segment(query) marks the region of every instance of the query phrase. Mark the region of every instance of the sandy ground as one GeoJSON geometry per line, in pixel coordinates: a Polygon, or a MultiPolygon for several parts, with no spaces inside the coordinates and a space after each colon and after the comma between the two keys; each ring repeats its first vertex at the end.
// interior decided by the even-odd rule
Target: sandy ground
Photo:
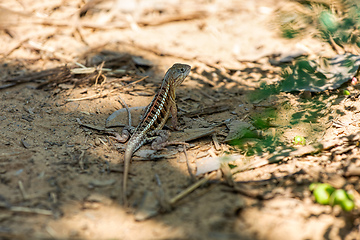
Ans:
{"type": "MultiPolygon", "coordinates": [[[[282,93],[260,100],[252,98],[262,82],[269,84],[281,81],[281,68],[270,64],[270,60],[277,56],[287,56],[301,51],[313,55],[336,55],[328,45],[310,37],[293,40],[283,39],[277,27],[276,12],[286,1],[140,1],[136,4],[108,1],[86,5],[81,1],[22,1],[1,2],[0,33],[1,74],[0,107],[0,239],[316,239],[359,239],[360,216],[358,208],[346,213],[338,207],[316,204],[308,186],[314,182],[327,182],[338,188],[343,188],[353,193],[356,205],[359,206],[359,170],[360,164],[358,142],[360,104],[357,100],[358,90],[354,89],[351,96],[343,96],[336,91],[321,93],[306,97],[299,93],[282,93]],[[170,146],[165,150],[153,154],[149,145],[144,146],[132,162],[128,187],[129,206],[124,206],[122,200],[123,152],[125,145],[114,141],[104,130],[108,116],[123,107],[118,101],[119,94],[130,107],[144,107],[150,102],[160,84],[165,71],[175,62],[189,63],[193,70],[177,92],[180,125],[185,130],[171,133],[171,140],[188,140],[189,146],[170,146]],[[195,171],[196,163],[207,157],[221,156],[225,154],[235,155],[233,163],[239,167],[254,163],[259,165],[231,176],[229,168],[212,172],[210,180],[166,209],[166,203],[197,181],[205,178],[201,175],[194,178],[188,173],[195,171]],[[260,134],[273,136],[271,143],[252,141],[238,147],[230,145],[225,140],[229,135],[230,123],[253,123],[256,118],[271,122],[272,126],[260,134]],[[312,143],[328,143],[329,147],[315,154],[300,153],[292,156],[281,155],[282,150],[292,145],[292,139],[298,135],[305,136],[309,147],[312,143]],[[280,156],[279,161],[270,160],[277,152],[280,156]],[[158,215],[150,217],[159,207],[158,215]],[[118,69],[109,73],[105,69],[118,69]],[[248,154],[256,148],[255,155],[248,154]]],[[[126,112],[122,111],[112,123],[127,124],[126,112]]],[[[133,110],[133,126],[139,121],[141,111],[133,110]]],[[[121,132],[122,127],[110,126],[113,130],[121,132]]]]}

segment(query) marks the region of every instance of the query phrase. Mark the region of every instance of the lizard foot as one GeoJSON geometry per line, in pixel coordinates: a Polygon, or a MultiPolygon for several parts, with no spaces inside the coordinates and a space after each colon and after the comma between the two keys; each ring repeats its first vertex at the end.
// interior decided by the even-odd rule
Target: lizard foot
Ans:
{"type": "Polygon", "coordinates": [[[134,127],[130,126],[127,126],[123,128],[121,135],[117,132],[108,132],[108,134],[114,135],[109,137],[121,143],[125,143],[129,138],[132,131],[133,133],[134,127]]]}

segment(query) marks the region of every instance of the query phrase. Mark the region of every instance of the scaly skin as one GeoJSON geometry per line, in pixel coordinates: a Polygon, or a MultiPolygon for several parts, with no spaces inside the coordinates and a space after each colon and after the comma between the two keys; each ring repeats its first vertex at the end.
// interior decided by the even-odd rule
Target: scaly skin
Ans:
{"type": "Polygon", "coordinates": [[[162,129],[171,113],[172,117],[172,124],[174,129],[178,130],[177,125],[177,107],[175,99],[176,97],[175,89],[183,82],[190,72],[191,68],[189,65],[176,63],[167,71],[164,78],[161,86],[151,103],[148,105],[141,121],[130,138],[125,151],[124,164],[123,187],[123,196],[125,206],[126,204],[126,193],[129,168],[133,153],[139,149],[144,143],[154,140],[157,131],[162,129]]]}

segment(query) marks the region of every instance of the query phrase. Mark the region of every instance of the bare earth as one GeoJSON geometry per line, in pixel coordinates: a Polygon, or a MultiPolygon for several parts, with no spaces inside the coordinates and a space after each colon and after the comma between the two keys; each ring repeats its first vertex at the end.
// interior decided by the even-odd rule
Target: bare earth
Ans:
{"type": "MultiPolygon", "coordinates": [[[[247,1],[141,1],[136,5],[110,1],[84,5],[83,1],[66,1],[20,0],[0,2],[0,52],[1,56],[0,124],[0,239],[292,239],[360,239],[359,150],[360,104],[356,97],[345,97],[335,91],[315,94],[306,99],[300,93],[284,93],[261,100],[251,99],[261,82],[274,83],[280,80],[281,67],[270,65],[269,60],[278,55],[286,56],[301,51],[314,55],[330,56],[335,54],[328,45],[310,37],[293,40],[281,39],[275,18],[277,11],[286,1],[269,0],[247,1]],[[166,70],[176,62],[189,64],[193,67],[190,75],[177,91],[180,125],[185,130],[172,133],[171,140],[181,141],[196,135],[184,153],[184,147],[175,145],[149,156],[135,156],[130,169],[128,188],[129,207],[122,204],[122,180],[124,144],[118,143],[103,131],[107,119],[113,112],[124,107],[118,102],[119,94],[130,107],[145,107],[152,99],[166,70]],[[229,123],[239,121],[252,123],[258,116],[271,122],[273,126],[264,133],[279,136],[279,145],[273,145],[280,154],[279,159],[273,163],[265,145],[259,154],[245,156],[252,143],[241,149],[224,142],[229,133],[229,123]],[[239,167],[252,163],[262,163],[229,177],[224,169],[212,172],[210,180],[169,207],[166,203],[204,176],[191,177],[187,165],[188,160],[191,172],[195,171],[197,161],[205,157],[220,156],[226,154],[237,155],[233,163],[239,167]],[[349,212],[342,211],[340,207],[323,206],[315,202],[309,188],[312,182],[326,182],[353,193],[357,208],[349,212]],[[308,145],[318,142],[331,146],[315,154],[300,153],[292,156],[281,156],[281,150],[292,145],[292,139],[298,135],[304,136],[308,145]],[[150,217],[153,206],[162,206],[157,215],[150,217]],[[79,74],[81,66],[74,63],[79,63],[89,68],[79,74]],[[201,138],[196,131],[208,132],[201,138]],[[39,73],[48,69],[52,72],[44,75],[39,73]],[[201,109],[210,109],[209,113],[201,113],[201,109]],[[110,74],[105,69],[119,70],[110,74]]],[[[127,125],[126,111],[120,113],[114,121],[127,125]]],[[[139,121],[140,111],[132,111],[133,126],[139,121]]],[[[150,146],[146,145],[138,155],[149,153],[150,146]]],[[[359,91],[354,89],[351,96],[357,96],[359,91]]],[[[122,127],[112,127],[116,131],[121,132],[122,127]]]]}

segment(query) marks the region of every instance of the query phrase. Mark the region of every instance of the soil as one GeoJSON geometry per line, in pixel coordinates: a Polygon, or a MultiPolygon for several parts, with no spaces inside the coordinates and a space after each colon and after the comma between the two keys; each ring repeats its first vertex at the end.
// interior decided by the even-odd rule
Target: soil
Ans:
{"type": "MultiPolygon", "coordinates": [[[[261,83],[272,84],[280,81],[282,68],[269,63],[277,57],[289,56],[299,52],[312,56],[335,56],[332,48],[318,39],[309,36],[291,40],[282,38],[278,28],[277,11],[289,1],[266,0],[250,1],[127,1],[59,1],[2,1],[0,10],[1,98],[0,135],[0,239],[322,239],[359,239],[360,220],[359,147],[359,89],[352,87],[350,96],[342,95],[342,90],[327,91],[320,93],[281,93],[259,99],[259,90],[261,83]],[[184,130],[172,133],[170,140],[187,141],[189,146],[173,145],[154,153],[149,144],[142,147],[134,157],[130,169],[128,185],[128,206],[124,205],[122,196],[123,154],[126,144],[116,142],[108,132],[109,128],[120,133],[127,122],[127,113],[119,100],[120,95],[129,107],[144,107],[151,101],[166,71],[175,61],[192,65],[192,72],[177,91],[180,125],[184,130]],[[308,185],[315,182],[329,183],[336,188],[348,190],[354,197],[355,209],[346,213],[338,206],[321,205],[315,201],[308,185]],[[228,139],[232,124],[254,124],[258,119],[269,125],[256,131],[264,138],[257,138],[234,145],[228,139]],[[193,176],[198,162],[206,158],[214,159],[224,155],[233,156],[231,166],[244,170],[236,172],[227,165],[207,175],[193,176]],[[198,181],[205,182],[169,207],[170,199],[198,181]],[[293,140],[298,134],[306,138],[306,146],[294,146],[293,140]],[[117,115],[110,123],[107,118],[116,111],[117,115]],[[316,150],[313,146],[318,143],[323,146],[316,150]]],[[[133,126],[139,122],[141,111],[134,108],[132,112],[133,126]]]]}

